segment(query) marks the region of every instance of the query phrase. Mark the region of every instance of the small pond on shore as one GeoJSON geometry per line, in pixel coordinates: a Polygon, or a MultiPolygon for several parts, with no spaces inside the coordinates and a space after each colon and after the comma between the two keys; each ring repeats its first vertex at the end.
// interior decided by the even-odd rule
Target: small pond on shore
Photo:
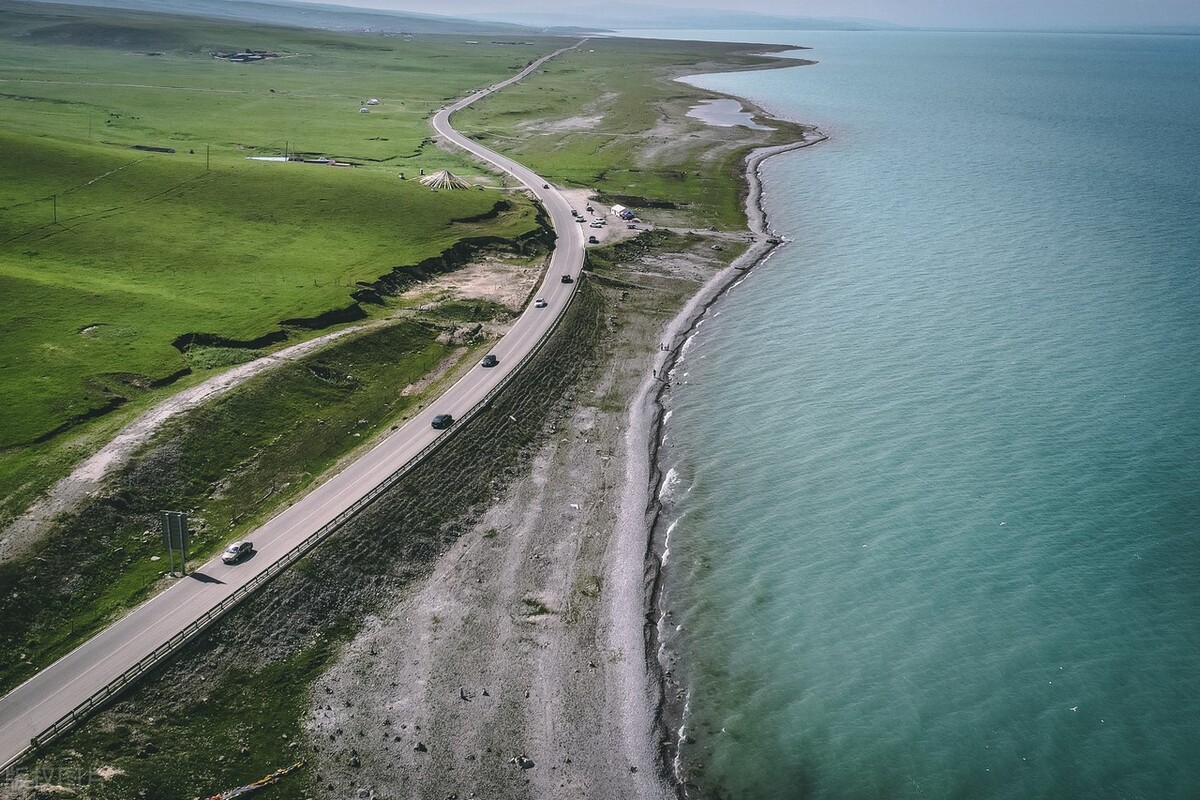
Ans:
{"type": "Polygon", "coordinates": [[[769,127],[761,125],[753,121],[753,113],[743,110],[742,104],[736,99],[727,98],[701,101],[698,105],[694,106],[687,112],[687,116],[699,119],[709,125],[716,127],[728,127],[741,126],[754,130],[774,130],[769,127]]]}

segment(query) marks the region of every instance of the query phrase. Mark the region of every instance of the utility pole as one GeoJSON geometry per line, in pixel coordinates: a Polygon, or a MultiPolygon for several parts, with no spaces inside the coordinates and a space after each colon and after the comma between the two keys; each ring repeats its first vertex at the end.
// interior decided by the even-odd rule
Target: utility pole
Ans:
{"type": "Polygon", "coordinates": [[[57,196],[55,193],[52,197],[53,220],[54,224],[57,224],[57,196]]]}
{"type": "Polygon", "coordinates": [[[210,170],[210,145],[206,145],[206,172],[210,170]]]}

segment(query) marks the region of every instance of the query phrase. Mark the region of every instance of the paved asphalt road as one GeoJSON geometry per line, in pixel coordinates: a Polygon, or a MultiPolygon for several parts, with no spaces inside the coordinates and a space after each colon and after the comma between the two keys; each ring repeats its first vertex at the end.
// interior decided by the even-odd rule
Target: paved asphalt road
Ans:
{"type": "Polygon", "coordinates": [[[255,550],[251,557],[231,567],[216,558],[193,568],[190,573],[0,699],[0,767],[6,766],[28,749],[32,737],[42,734],[67,713],[104,688],[184,628],[208,612],[390,476],[445,432],[430,427],[434,414],[449,413],[459,420],[524,359],[565,310],[575,285],[561,283],[561,274],[578,275],[583,263],[584,237],[564,198],[530,170],[458,134],[449,125],[449,115],[489,93],[525,77],[558,52],[535,62],[515,77],[478,92],[440,111],[432,122],[437,133],[512,176],[531,189],[547,209],[559,239],[539,294],[549,304],[544,308],[529,307],[492,351],[501,361],[496,368],[475,367],[426,409],[345,469],[250,534],[255,550]]]}

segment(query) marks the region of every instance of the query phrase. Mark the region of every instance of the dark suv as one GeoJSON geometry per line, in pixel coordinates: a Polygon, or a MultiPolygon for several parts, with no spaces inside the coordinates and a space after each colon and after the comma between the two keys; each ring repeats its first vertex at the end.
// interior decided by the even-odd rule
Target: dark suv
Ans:
{"type": "Polygon", "coordinates": [[[454,420],[453,416],[449,414],[439,414],[434,417],[431,424],[434,429],[444,429],[448,428],[453,424],[454,420]]]}

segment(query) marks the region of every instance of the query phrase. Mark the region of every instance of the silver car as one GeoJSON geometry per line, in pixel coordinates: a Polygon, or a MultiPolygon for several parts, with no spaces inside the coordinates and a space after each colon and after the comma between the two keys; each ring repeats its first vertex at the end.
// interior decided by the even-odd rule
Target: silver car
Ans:
{"type": "Polygon", "coordinates": [[[228,546],[222,554],[222,561],[226,564],[236,564],[246,556],[253,550],[252,542],[248,540],[243,540],[232,543],[228,546]]]}

